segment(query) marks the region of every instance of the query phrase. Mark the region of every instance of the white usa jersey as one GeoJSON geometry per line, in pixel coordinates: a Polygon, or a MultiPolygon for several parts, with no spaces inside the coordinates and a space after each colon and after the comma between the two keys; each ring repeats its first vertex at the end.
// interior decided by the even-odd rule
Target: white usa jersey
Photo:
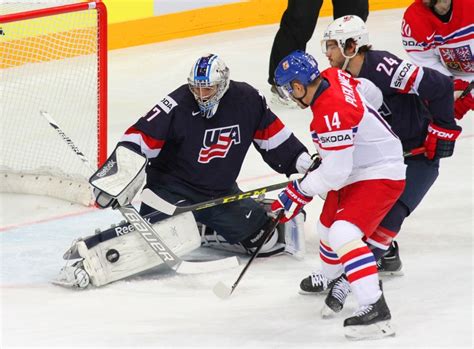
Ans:
{"type": "Polygon", "coordinates": [[[401,142],[393,132],[390,127],[370,104],[366,104],[357,90],[358,82],[347,73],[337,68],[329,68],[320,74],[329,83],[328,87],[320,94],[311,107],[313,114],[310,130],[314,144],[322,159],[322,165],[308,175],[301,183],[301,187],[305,193],[312,196],[339,189],[350,184],[365,180],[378,179],[405,180],[405,167],[401,142]]]}

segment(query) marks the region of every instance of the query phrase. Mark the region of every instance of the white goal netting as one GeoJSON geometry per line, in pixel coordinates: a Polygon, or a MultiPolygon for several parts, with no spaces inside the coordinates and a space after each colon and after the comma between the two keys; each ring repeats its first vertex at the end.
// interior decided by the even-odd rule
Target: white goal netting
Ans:
{"type": "Polygon", "coordinates": [[[87,181],[91,173],[70,147],[42,115],[41,111],[47,111],[79,150],[87,157],[95,169],[106,151],[105,119],[106,108],[104,94],[106,63],[100,60],[100,50],[107,50],[101,46],[99,25],[100,13],[90,5],[81,10],[72,9],[65,13],[59,2],[23,3],[1,3],[0,8],[0,102],[0,121],[1,125],[0,158],[1,191],[22,192],[52,196],[91,205],[91,192],[87,181]]]}

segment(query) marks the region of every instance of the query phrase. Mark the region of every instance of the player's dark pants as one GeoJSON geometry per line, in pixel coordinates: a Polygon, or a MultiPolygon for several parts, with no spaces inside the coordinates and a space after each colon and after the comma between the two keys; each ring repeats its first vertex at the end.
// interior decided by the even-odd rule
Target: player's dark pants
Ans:
{"type": "MultiPolygon", "coordinates": [[[[279,62],[286,56],[295,50],[301,50],[305,51],[307,42],[311,39],[318,19],[323,0],[288,0],[288,6],[282,16],[279,29],[275,37],[270,57],[268,82],[274,85],[274,72],[279,62]]],[[[352,14],[361,17],[365,22],[368,16],[368,0],[333,0],[333,19],[352,14]]]]}
{"type": "MultiPolygon", "coordinates": [[[[439,173],[439,160],[432,161],[423,156],[418,156],[413,158],[405,158],[405,164],[407,165],[406,176],[406,185],[404,191],[398,200],[389,212],[384,218],[380,224],[383,228],[387,229],[396,234],[399,232],[404,221],[415,209],[420,203],[436,180],[439,173]]],[[[374,248],[373,252],[377,260],[383,255],[385,251],[378,248],[374,248]]]]}
{"type": "MultiPolygon", "coordinates": [[[[220,205],[193,212],[196,221],[206,225],[214,230],[232,244],[240,242],[259,231],[267,221],[268,217],[263,207],[252,199],[244,199],[242,200],[220,205]]],[[[177,206],[184,206],[198,203],[210,200],[214,198],[202,194],[185,186],[173,184],[165,186],[157,185],[146,185],[149,188],[163,199],[177,206]]],[[[141,216],[156,211],[143,203],[140,209],[141,216]]],[[[226,195],[231,195],[241,192],[236,184],[226,195]]],[[[163,219],[168,216],[163,215],[163,219]]]]}

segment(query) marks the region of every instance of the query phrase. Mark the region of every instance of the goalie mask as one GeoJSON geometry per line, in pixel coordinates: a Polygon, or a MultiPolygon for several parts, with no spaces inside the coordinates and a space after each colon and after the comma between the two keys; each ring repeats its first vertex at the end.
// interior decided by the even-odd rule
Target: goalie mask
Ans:
{"type": "Polygon", "coordinates": [[[188,85],[196,100],[199,106],[202,116],[208,119],[214,117],[221,99],[229,87],[229,69],[221,58],[214,54],[210,54],[206,56],[200,57],[192,67],[188,80],[188,85]]]}
{"type": "Polygon", "coordinates": [[[367,45],[369,45],[369,36],[367,27],[363,20],[359,17],[354,15],[341,17],[333,21],[327,28],[324,33],[323,39],[321,43],[323,53],[326,54],[327,50],[327,41],[333,40],[336,41],[338,46],[341,50],[342,54],[346,59],[342,69],[346,69],[349,60],[357,54],[360,47],[367,45]],[[348,39],[352,39],[354,41],[356,46],[354,54],[351,56],[347,56],[345,52],[344,52],[348,39]]]}

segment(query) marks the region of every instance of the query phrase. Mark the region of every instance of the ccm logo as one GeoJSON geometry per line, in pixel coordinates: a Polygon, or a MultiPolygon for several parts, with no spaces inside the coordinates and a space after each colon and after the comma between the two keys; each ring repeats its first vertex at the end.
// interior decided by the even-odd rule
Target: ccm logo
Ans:
{"type": "Polygon", "coordinates": [[[231,196],[227,197],[223,199],[223,203],[234,202],[232,201],[240,200],[254,196],[258,196],[262,195],[266,193],[266,189],[261,189],[263,190],[254,190],[253,192],[249,192],[231,196]]]}

